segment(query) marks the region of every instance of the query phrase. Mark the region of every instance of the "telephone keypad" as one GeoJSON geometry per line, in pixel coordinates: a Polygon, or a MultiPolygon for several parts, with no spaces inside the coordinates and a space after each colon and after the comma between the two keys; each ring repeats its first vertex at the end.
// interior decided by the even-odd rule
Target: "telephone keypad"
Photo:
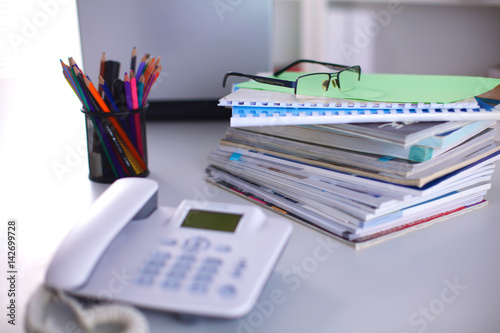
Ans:
{"type": "MultiPolygon", "coordinates": [[[[195,236],[182,241],[172,238],[162,238],[159,244],[172,251],[165,251],[161,250],[155,251],[146,259],[135,280],[135,284],[146,287],[156,285],[161,286],[163,290],[175,291],[184,290],[194,294],[203,294],[208,292],[225,263],[224,258],[224,254],[231,251],[231,247],[225,244],[213,246],[213,250],[216,255],[206,254],[205,250],[209,249],[211,245],[209,241],[203,237],[195,236]]],[[[222,297],[233,297],[236,293],[236,289],[234,285],[230,284],[225,284],[217,288],[216,292],[222,297]]],[[[230,272],[228,278],[240,277],[246,266],[246,261],[240,260],[235,264],[230,272]]]]}

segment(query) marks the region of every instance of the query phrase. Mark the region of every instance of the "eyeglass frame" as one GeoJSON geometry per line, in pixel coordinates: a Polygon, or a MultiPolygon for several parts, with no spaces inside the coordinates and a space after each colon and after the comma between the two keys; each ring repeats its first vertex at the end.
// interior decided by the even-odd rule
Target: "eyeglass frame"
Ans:
{"type": "Polygon", "coordinates": [[[329,76],[329,83],[334,75],[335,77],[336,88],[340,89],[339,74],[345,71],[353,68],[357,68],[358,76],[358,83],[361,76],[361,68],[359,65],[349,66],[304,59],[300,59],[295,61],[288,65],[274,72],[272,76],[279,76],[288,69],[300,63],[304,62],[323,65],[328,68],[336,70],[337,69],[342,69],[337,72],[318,72],[305,74],[298,77],[293,81],[274,78],[241,73],[237,72],[229,72],[225,74],[223,81],[223,87],[225,87],[226,81],[228,76],[236,76],[249,78],[261,83],[284,87],[290,88],[294,88],[294,94],[297,95],[297,81],[303,77],[321,74],[325,74],[329,76]]]}

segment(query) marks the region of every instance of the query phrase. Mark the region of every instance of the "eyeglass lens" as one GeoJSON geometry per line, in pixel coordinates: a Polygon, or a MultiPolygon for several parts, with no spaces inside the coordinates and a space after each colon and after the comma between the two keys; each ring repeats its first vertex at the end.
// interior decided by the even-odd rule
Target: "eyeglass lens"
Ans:
{"type": "Polygon", "coordinates": [[[356,67],[354,67],[343,71],[339,73],[339,80],[338,80],[340,87],[339,87],[341,92],[346,92],[351,90],[355,88],[359,81],[359,73],[356,67]]]}
{"type": "Polygon", "coordinates": [[[331,75],[323,73],[311,74],[300,77],[297,81],[296,94],[298,98],[305,99],[317,96],[338,97],[338,91],[343,92],[349,91],[355,88],[359,81],[359,73],[356,67],[355,67],[342,71],[338,75],[338,82],[336,75],[331,75]]]}
{"type": "Polygon", "coordinates": [[[330,75],[318,73],[319,74],[313,74],[307,75],[300,77],[297,81],[296,94],[298,98],[311,98],[315,96],[323,96],[327,91],[331,89],[329,82],[330,80],[330,75]]]}

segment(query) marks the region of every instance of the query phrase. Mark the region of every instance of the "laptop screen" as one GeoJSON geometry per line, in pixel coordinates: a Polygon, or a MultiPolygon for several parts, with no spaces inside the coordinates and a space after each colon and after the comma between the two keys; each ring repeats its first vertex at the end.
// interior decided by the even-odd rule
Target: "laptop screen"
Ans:
{"type": "Polygon", "coordinates": [[[78,0],[78,11],[82,48],[84,72],[97,82],[101,57],[104,51],[108,60],[120,61],[120,77],[130,70],[132,47],[137,49],[137,64],[146,52],[153,57],[161,57],[162,71],[151,91],[148,100],[151,106],[149,114],[152,118],[183,118],[188,119],[229,117],[227,110],[216,106],[219,99],[230,92],[231,87],[222,88],[222,78],[227,71],[253,73],[272,70],[272,44],[273,4],[272,0],[184,0],[180,1],[168,0],[78,0]]]}

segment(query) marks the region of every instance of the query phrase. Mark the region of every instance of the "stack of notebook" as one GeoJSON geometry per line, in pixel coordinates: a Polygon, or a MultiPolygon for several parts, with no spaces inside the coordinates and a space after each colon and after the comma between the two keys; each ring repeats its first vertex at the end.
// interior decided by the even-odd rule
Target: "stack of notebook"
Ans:
{"type": "MultiPolygon", "coordinates": [[[[450,111],[452,103],[456,109],[452,114],[460,113],[475,114],[456,121],[414,121],[408,107],[398,113],[397,108],[385,113],[387,119],[374,122],[362,122],[355,118],[368,114],[384,115],[384,111],[371,113],[372,107],[386,102],[374,102],[330,100],[330,107],[325,106],[326,101],[317,99],[304,106],[286,104],[294,98],[293,94],[278,92],[288,96],[284,99],[272,101],[261,97],[266,94],[276,96],[276,91],[241,89],[246,99],[235,100],[229,95],[221,100],[221,105],[233,105],[233,118],[240,118],[238,127],[233,123],[221,140],[219,148],[208,156],[207,179],[215,184],[331,235],[356,247],[361,247],[375,243],[486,205],[485,195],[489,188],[495,162],[500,158],[500,147],[496,146],[494,126],[499,110],[480,106],[481,100],[470,98],[454,102],[441,103],[441,108],[450,111]],[[340,120],[311,123],[306,108],[317,107],[320,103],[332,113],[332,105],[344,105],[333,111],[340,120]],[[240,113],[243,107],[259,108],[260,112],[268,108],[268,114],[240,113]],[[254,119],[274,119],[275,124],[271,126],[255,126],[254,119]],[[353,109],[363,109],[365,113],[355,114],[342,103],[357,105],[353,109]],[[278,123],[282,117],[295,120],[292,125],[286,122],[278,123]],[[252,95],[260,95],[259,101],[248,98],[252,95]]],[[[432,114],[429,108],[419,106],[420,114],[432,114]]]]}

